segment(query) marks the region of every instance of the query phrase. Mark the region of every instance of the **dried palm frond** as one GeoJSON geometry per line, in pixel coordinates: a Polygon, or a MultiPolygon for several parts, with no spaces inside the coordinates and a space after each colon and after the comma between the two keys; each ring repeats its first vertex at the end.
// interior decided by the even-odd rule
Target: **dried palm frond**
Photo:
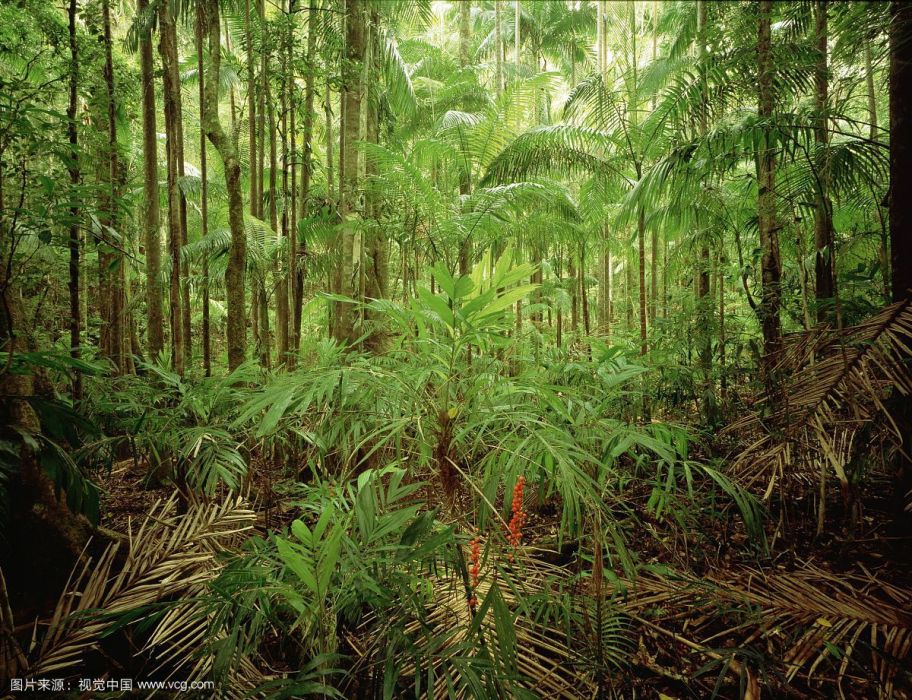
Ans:
{"type": "MultiPolygon", "coordinates": [[[[510,697],[521,687],[540,696],[567,699],[592,696],[596,687],[588,670],[590,660],[581,657],[567,638],[567,630],[550,624],[546,615],[535,615],[528,603],[536,595],[548,601],[562,582],[572,588],[571,574],[567,569],[539,561],[520,549],[514,551],[513,574],[508,568],[489,566],[473,592],[479,602],[475,612],[470,608],[463,579],[457,571],[441,572],[428,579],[434,593],[425,602],[421,614],[395,623],[411,641],[411,651],[398,653],[395,660],[401,682],[420,684],[427,678],[434,677],[433,697],[473,697],[472,674],[465,663],[470,658],[486,649],[490,660],[478,668],[501,670],[510,687],[501,691],[510,697]],[[509,625],[502,624],[498,617],[508,616],[509,625]]],[[[357,665],[382,666],[389,641],[378,628],[378,620],[371,616],[349,640],[358,658],[357,665]]],[[[618,638],[624,630],[613,627],[610,632],[618,638]]],[[[570,595],[571,602],[580,600],[570,595]]]]}
{"type": "Polygon", "coordinates": [[[635,622],[715,659],[723,658],[715,650],[727,639],[742,648],[762,638],[774,659],[783,662],[782,676],[791,683],[803,670],[806,682],[833,682],[840,687],[853,659],[879,680],[881,697],[892,697],[895,674],[912,649],[912,594],[881,581],[866,572],[864,576],[833,574],[809,565],[797,571],[764,572],[748,569],[733,570],[724,577],[699,578],[689,574],[645,573],[632,584],[624,584],[621,606],[635,622]],[[840,662],[835,676],[818,672],[827,657],[840,662]],[[667,628],[668,622],[685,618],[682,635],[667,628]],[[857,651],[865,647],[869,653],[861,659],[857,651]]]}
{"type": "Polygon", "coordinates": [[[906,396],[912,395],[912,373],[907,361],[912,355],[912,301],[906,300],[890,306],[861,324],[843,330],[819,329],[791,337],[782,359],[772,374],[780,381],[777,396],[764,398],[754,412],[728,426],[725,431],[745,437],[747,442],[732,465],[733,472],[746,487],[764,487],[764,498],[769,498],[778,483],[804,488],[818,481],[823,469],[836,475],[844,490],[849,483],[844,470],[859,447],[853,436],[863,426],[873,426],[873,433],[863,446],[869,450],[873,442],[901,444],[903,438],[883,403],[894,391],[906,396]]]}
{"type": "Polygon", "coordinates": [[[138,531],[129,533],[126,558],[118,574],[113,573],[119,542],[108,546],[96,562],[89,557],[73,574],[58,602],[39,650],[33,672],[39,676],[71,669],[80,663],[87,652],[96,647],[99,638],[110,626],[112,617],[139,610],[161,601],[183,595],[215,577],[219,569],[217,554],[238,545],[245,532],[252,528],[254,515],[241,499],[232,497],[221,504],[192,506],[184,515],[176,515],[177,497],[164,501],[157,502],[138,531]]]}

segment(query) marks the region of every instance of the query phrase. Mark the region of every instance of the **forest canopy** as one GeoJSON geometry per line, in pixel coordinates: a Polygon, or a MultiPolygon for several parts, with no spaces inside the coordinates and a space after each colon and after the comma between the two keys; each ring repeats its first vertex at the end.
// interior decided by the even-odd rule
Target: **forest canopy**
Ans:
{"type": "Polygon", "coordinates": [[[114,695],[196,693],[201,697],[706,698],[912,698],[912,113],[912,4],[837,0],[65,0],[7,0],[0,5],[0,679],[10,696],[84,697],[100,688],[114,695]]]}

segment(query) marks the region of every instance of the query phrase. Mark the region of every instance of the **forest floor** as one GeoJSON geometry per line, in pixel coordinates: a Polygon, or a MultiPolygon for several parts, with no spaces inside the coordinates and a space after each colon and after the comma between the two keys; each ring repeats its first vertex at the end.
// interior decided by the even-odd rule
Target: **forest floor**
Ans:
{"type": "MultiPolygon", "coordinates": [[[[785,509],[771,503],[771,522],[779,522],[770,536],[771,557],[763,568],[795,573],[810,566],[835,580],[847,575],[856,576],[860,572],[891,590],[912,590],[912,538],[889,531],[889,484],[870,481],[858,500],[866,505],[849,531],[847,513],[830,508],[824,535],[816,536],[815,502],[790,502],[785,509]]],[[[628,696],[665,698],[708,697],[720,691],[720,697],[751,697],[750,689],[758,680],[725,653],[739,645],[728,611],[691,607],[684,597],[678,602],[669,597],[666,614],[646,620],[635,651],[628,660],[636,671],[628,676],[628,696]],[[697,628],[702,639],[716,649],[709,657],[689,643],[697,628]]],[[[636,518],[622,523],[630,548],[644,567],[668,568],[719,581],[736,581],[748,571],[758,574],[756,560],[745,545],[747,535],[735,519],[690,511],[687,522],[658,522],[650,511],[637,508],[636,518]]],[[[103,493],[101,533],[109,538],[132,531],[145,519],[155,503],[173,494],[173,484],[151,483],[141,465],[130,459],[118,462],[98,480],[103,493]]],[[[248,496],[256,512],[255,534],[282,529],[300,514],[282,488],[294,480],[283,465],[256,459],[248,496]]],[[[558,547],[559,510],[550,503],[536,503],[534,497],[525,533],[528,549],[543,561],[566,567],[582,566],[575,545],[558,547]]],[[[460,513],[470,512],[470,493],[462,492],[454,500],[441,498],[442,490],[428,486],[422,492],[428,508],[439,507],[444,518],[460,519],[460,513]]],[[[877,694],[875,680],[849,670],[842,681],[843,697],[872,697],[877,694]]],[[[819,687],[780,683],[783,678],[763,677],[762,682],[789,697],[824,697],[819,687]]],[[[50,612],[55,600],[42,601],[50,612]]],[[[632,498],[630,503],[644,503],[646,498],[632,498]]],[[[687,512],[686,503],[681,503],[681,512],[687,512]]],[[[894,697],[905,697],[898,688],[894,697]]]]}

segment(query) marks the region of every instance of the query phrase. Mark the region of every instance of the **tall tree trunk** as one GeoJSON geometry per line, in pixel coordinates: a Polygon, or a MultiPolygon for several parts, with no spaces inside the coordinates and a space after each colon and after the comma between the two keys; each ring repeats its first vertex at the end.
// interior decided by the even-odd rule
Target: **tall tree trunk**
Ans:
{"type": "MultiPolygon", "coordinates": [[[[470,26],[471,0],[464,0],[459,5],[459,55],[460,67],[465,70],[470,66],[470,26]]],[[[459,192],[461,197],[467,197],[471,191],[471,164],[467,147],[464,143],[462,156],[463,160],[459,183],[459,192]]],[[[459,275],[467,275],[471,272],[472,250],[472,242],[470,234],[461,243],[459,254],[459,275]]]]}
{"type": "Polygon", "coordinates": [[[586,244],[584,240],[580,245],[579,252],[579,271],[581,307],[584,333],[588,338],[591,334],[590,312],[588,294],[588,286],[586,282],[586,244]]]}
{"type": "MultiPolygon", "coordinates": [[[[283,327],[281,333],[285,342],[285,351],[281,358],[284,365],[289,363],[288,354],[292,344],[292,305],[294,300],[295,280],[294,271],[296,266],[298,237],[297,142],[297,91],[294,85],[295,74],[293,44],[294,46],[293,28],[290,24],[288,45],[289,83],[289,134],[290,160],[290,223],[287,235],[287,246],[288,252],[284,261],[285,271],[281,286],[285,295],[283,327]]],[[[290,13],[295,12],[295,1],[291,0],[290,13]]]]}
{"type": "Polygon", "coordinates": [[[258,197],[257,152],[256,113],[256,99],[257,85],[255,76],[251,19],[251,0],[244,0],[244,30],[246,57],[248,120],[249,197],[249,209],[251,216],[260,217],[258,197]]]}
{"type": "Polygon", "coordinates": [[[163,69],[163,91],[166,137],[169,244],[171,265],[169,295],[169,316],[171,336],[171,361],[173,370],[182,377],[184,372],[184,343],[190,339],[184,339],[181,308],[182,304],[180,285],[182,228],[178,167],[179,159],[177,121],[177,114],[180,90],[177,61],[176,28],[171,8],[171,0],[163,0],[159,6],[159,48],[163,69]]]}
{"type": "MultiPolygon", "coordinates": [[[[79,60],[76,30],[77,0],[69,0],[68,9],[68,32],[70,55],[69,96],[67,114],[67,127],[69,147],[69,157],[68,172],[72,191],[71,196],[69,235],[69,281],[68,286],[70,310],[70,355],[75,359],[80,358],[81,332],[80,291],[80,214],[76,192],[81,180],[79,157],[77,125],[77,109],[79,70],[79,60]]],[[[82,373],[74,372],[72,390],[74,400],[79,400],[82,395],[82,373]]],[[[161,321],[159,304],[159,333],[161,321]]]]}
{"type": "MultiPolygon", "coordinates": [[[[203,276],[202,289],[202,342],[204,373],[206,377],[211,376],[211,335],[209,273],[208,259],[204,258],[202,272],[203,276]]],[[[208,173],[205,130],[201,123],[199,136],[200,144],[201,196],[200,202],[201,224],[201,236],[205,238],[208,234],[208,173]]],[[[204,47],[205,27],[203,21],[203,13],[197,13],[195,25],[195,41],[197,53],[198,99],[201,106],[205,104],[204,47]]]]}
{"type": "Polygon", "coordinates": [[[602,224],[601,229],[602,236],[600,242],[601,253],[599,259],[598,270],[599,285],[598,306],[598,331],[600,335],[606,336],[610,334],[610,249],[609,230],[607,224],[602,224]]]}
{"type": "Polygon", "coordinates": [[[723,408],[726,402],[727,396],[727,379],[725,370],[726,356],[725,302],[725,266],[727,262],[724,250],[719,252],[718,269],[718,278],[717,282],[718,290],[719,314],[719,346],[718,350],[719,360],[720,387],[721,401],[723,408]]]}
{"type": "MultiPolygon", "coordinates": [[[[649,322],[654,323],[657,316],[658,286],[659,234],[658,226],[653,226],[651,231],[650,252],[650,284],[649,307],[649,322]]],[[[658,18],[658,0],[653,0],[652,7],[652,35],[651,59],[654,64],[657,56],[658,18]]],[[[656,106],[656,95],[654,94],[651,100],[651,108],[654,112],[656,106]]]]}
{"type": "MultiPolygon", "coordinates": [[[[287,201],[288,197],[288,138],[289,132],[288,123],[289,102],[292,92],[288,73],[290,66],[287,54],[290,49],[290,37],[284,35],[281,47],[281,71],[282,79],[280,85],[281,94],[280,100],[282,127],[281,139],[282,161],[282,199],[283,205],[281,221],[281,230],[273,229],[290,242],[291,238],[290,213],[287,201]]],[[[279,364],[284,361],[288,348],[288,300],[287,279],[281,268],[285,267],[282,261],[277,261],[276,308],[276,330],[278,341],[279,364]]],[[[274,144],[275,132],[272,133],[274,144]]],[[[270,182],[274,181],[271,175],[270,182]]]]}
{"type": "MultiPolygon", "coordinates": [[[[268,216],[271,229],[281,234],[278,212],[278,160],[279,140],[278,125],[275,113],[274,101],[272,98],[270,82],[268,78],[264,82],[265,103],[267,115],[266,125],[269,135],[269,193],[268,216]]],[[[277,324],[281,326],[282,306],[282,300],[277,292],[277,324]]],[[[284,105],[285,93],[284,81],[280,88],[282,92],[282,102],[284,105]]],[[[262,353],[263,340],[260,336],[257,341],[262,353]]],[[[280,336],[279,346],[280,360],[282,351],[282,340],[280,336]]],[[[256,296],[259,297],[259,283],[256,283],[256,296]]],[[[286,294],[284,311],[287,316],[287,296],[286,294]]],[[[267,62],[267,73],[271,71],[271,66],[267,62]]],[[[285,219],[285,214],[283,214],[282,222],[284,227],[285,219]]],[[[281,144],[284,152],[284,137],[281,144]]]]}
{"type": "Polygon", "coordinates": [[[646,355],[648,350],[647,335],[647,299],[646,276],[645,231],[645,210],[640,206],[638,213],[638,219],[637,228],[638,234],[639,282],[639,301],[640,355],[646,355]]]}
{"type": "MultiPolygon", "coordinates": [[[[112,242],[111,247],[116,247],[115,252],[99,252],[100,275],[107,278],[107,292],[102,301],[104,312],[102,327],[103,349],[108,358],[112,360],[119,374],[128,372],[125,326],[125,259],[121,242],[112,242]]],[[[102,223],[116,231],[120,231],[120,223],[118,214],[120,193],[121,171],[117,133],[114,72],[112,53],[112,41],[109,0],[102,0],[102,16],[105,62],[103,70],[106,92],[108,151],[108,181],[109,191],[105,193],[106,209],[102,223]]]]}
{"type": "MultiPolygon", "coordinates": [[[[267,90],[269,86],[269,76],[267,70],[268,53],[264,48],[260,53],[260,74],[256,82],[257,87],[256,92],[257,101],[256,114],[256,126],[257,144],[256,172],[253,178],[256,184],[256,209],[258,218],[264,219],[264,196],[265,176],[264,172],[266,159],[265,151],[266,137],[266,123],[265,118],[266,112],[267,90]]],[[[264,0],[256,0],[256,10],[261,32],[268,33],[268,27],[265,22],[265,7],[264,0]]],[[[268,42],[270,40],[267,33],[263,39],[268,42]]]]}
{"type": "Polygon", "coordinates": [[[831,319],[833,315],[830,301],[835,297],[835,281],[832,220],[832,207],[828,191],[829,187],[828,120],[827,0],[815,0],[815,35],[818,54],[815,70],[815,128],[817,187],[815,202],[815,294],[817,305],[817,322],[822,323],[831,319]]]}
{"type": "MultiPolygon", "coordinates": [[[[709,422],[714,418],[713,411],[715,404],[712,370],[712,300],[710,296],[710,252],[704,229],[701,234],[698,275],[697,303],[700,328],[700,339],[699,358],[703,384],[701,402],[701,407],[704,420],[709,422]]],[[[701,85],[701,96],[699,120],[700,135],[704,135],[707,129],[709,101],[706,69],[707,19],[707,6],[705,0],[697,0],[697,25],[698,29],[697,48],[701,85]]]]}
{"type": "MultiPolygon", "coordinates": [[[[144,218],[144,242],[146,266],[146,291],[148,351],[151,360],[155,360],[164,347],[162,292],[160,280],[161,258],[157,139],[153,51],[151,36],[147,34],[140,37],[140,53],[143,117],[144,218]]],[[[138,0],[138,12],[143,13],[148,6],[148,0],[138,0]]]]}
{"type": "Polygon", "coordinates": [[[229,371],[232,371],[245,361],[246,352],[245,279],[246,241],[243,220],[243,201],[241,193],[241,170],[234,142],[223,131],[218,114],[218,88],[220,80],[220,64],[221,60],[220,41],[219,0],[206,0],[197,7],[205,8],[209,37],[209,69],[205,77],[205,101],[203,107],[203,119],[207,137],[219,153],[223,163],[229,207],[229,225],[231,233],[228,267],[226,272],[228,357],[229,371]]]}
{"type": "MultiPolygon", "coordinates": [[[[314,65],[317,27],[317,13],[316,0],[310,0],[308,20],[308,32],[306,61],[307,75],[305,81],[303,144],[301,172],[300,215],[302,221],[309,213],[309,204],[313,150],[312,146],[313,130],[313,114],[316,70],[314,65]]],[[[290,261],[294,271],[294,295],[292,345],[293,349],[292,366],[300,346],[301,321],[303,308],[304,264],[306,253],[306,241],[304,241],[294,260],[290,261]]]]}
{"type": "MultiPolygon", "coordinates": [[[[365,49],[364,40],[365,10],[362,0],[345,0],[345,60],[343,66],[343,103],[342,146],[340,157],[341,214],[342,220],[341,260],[337,270],[336,284],[340,293],[349,297],[355,297],[356,293],[354,259],[354,250],[356,219],[356,205],[359,193],[359,163],[357,145],[360,135],[363,66],[365,49]]],[[[339,343],[350,344],[357,338],[352,304],[337,302],[335,306],[335,338],[339,343]]]]}
{"type": "Polygon", "coordinates": [[[577,276],[576,256],[572,246],[569,251],[568,260],[568,278],[571,288],[570,292],[571,310],[571,329],[574,334],[578,331],[579,319],[579,283],[577,276]]]}
{"type": "MultiPolygon", "coordinates": [[[[366,296],[373,299],[386,298],[388,293],[388,239],[384,228],[380,223],[380,199],[377,178],[378,172],[375,161],[368,160],[365,165],[365,173],[370,184],[365,196],[365,210],[372,223],[366,234],[366,257],[367,279],[366,296]]],[[[371,8],[371,35],[369,73],[369,91],[365,126],[366,130],[365,138],[368,143],[379,143],[380,92],[378,88],[380,67],[380,17],[376,8],[371,8]]],[[[372,332],[371,338],[375,341],[379,340],[379,336],[372,332]]]]}
{"type": "Polygon", "coordinates": [[[771,47],[771,24],[772,0],[761,0],[759,4],[758,39],[758,112],[765,125],[760,152],[758,154],[758,208],[759,230],[762,259],[762,293],[758,311],[762,329],[763,349],[762,373],[768,390],[772,393],[775,383],[772,372],[782,352],[782,338],[780,318],[781,292],[781,266],[775,193],[776,157],[773,133],[769,123],[773,116],[775,99],[773,81],[774,70],[771,47]]]}

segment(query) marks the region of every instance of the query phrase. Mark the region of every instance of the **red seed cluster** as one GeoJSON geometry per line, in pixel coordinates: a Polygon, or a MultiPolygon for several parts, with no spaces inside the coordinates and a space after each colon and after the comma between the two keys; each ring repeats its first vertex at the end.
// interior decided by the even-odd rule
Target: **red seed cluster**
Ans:
{"type": "Polygon", "coordinates": [[[522,537],[522,530],[527,518],[527,514],[523,509],[523,496],[525,481],[525,476],[519,476],[515,485],[513,493],[512,510],[512,515],[509,527],[508,540],[513,547],[519,547],[522,537]]]}
{"type": "Polygon", "coordinates": [[[470,557],[470,569],[469,569],[471,584],[470,582],[471,595],[468,602],[471,609],[473,612],[478,602],[475,594],[478,586],[480,573],[480,560],[481,556],[480,547],[480,538],[477,536],[470,541],[471,552],[470,557]]]}

